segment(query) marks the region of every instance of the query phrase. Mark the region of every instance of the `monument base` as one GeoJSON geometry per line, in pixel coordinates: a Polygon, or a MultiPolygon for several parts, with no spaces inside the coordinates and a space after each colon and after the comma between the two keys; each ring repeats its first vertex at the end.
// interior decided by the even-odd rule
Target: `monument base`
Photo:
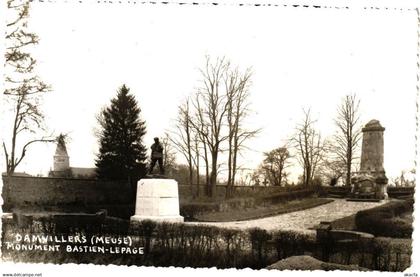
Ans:
{"type": "Polygon", "coordinates": [[[355,173],[351,180],[352,184],[351,198],[368,199],[387,199],[388,197],[387,190],[387,186],[388,180],[385,175],[385,172],[381,171],[382,172],[365,172],[362,171],[355,173]]]}
{"type": "Polygon", "coordinates": [[[147,216],[135,215],[130,217],[130,222],[138,222],[148,220],[150,220],[158,222],[178,223],[183,223],[184,221],[184,217],[180,216],[147,216]]]}
{"type": "Polygon", "coordinates": [[[138,222],[146,220],[150,220],[158,222],[164,222],[179,223],[184,222],[184,218],[179,214],[179,204],[178,185],[176,181],[172,179],[154,178],[145,178],[138,181],[137,188],[137,193],[135,214],[130,219],[131,222],[138,222]]]}

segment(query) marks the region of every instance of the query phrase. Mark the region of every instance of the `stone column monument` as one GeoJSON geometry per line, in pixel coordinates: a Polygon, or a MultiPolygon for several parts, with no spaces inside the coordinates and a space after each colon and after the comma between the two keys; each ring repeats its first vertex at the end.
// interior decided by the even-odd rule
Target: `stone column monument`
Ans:
{"type": "Polygon", "coordinates": [[[363,135],[362,144],[362,149],[360,167],[360,171],[356,173],[352,180],[354,186],[353,193],[354,196],[366,196],[366,198],[373,197],[371,198],[382,199],[387,198],[386,186],[388,182],[383,165],[384,159],[384,140],[383,136],[385,128],[380,123],[378,120],[370,120],[362,130],[363,135]]]}
{"type": "Polygon", "coordinates": [[[130,218],[131,221],[135,221],[150,220],[162,222],[183,222],[184,218],[179,213],[179,206],[178,185],[176,181],[172,179],[158,178],[146,178],[138,181],[137,186],[137,191],[135,215],[130,218]]]}
{"type": "Polygon", "coordinates": [[[377,173],[386,174],[383,167],[384,155],[384,144],[383,133],[385,128],[381,126],[378,120],[370,120],[365,126],[362,130],[363,135],[362,146],[362,151],[360,169],[361,172],[373,172],[377,173]]]}

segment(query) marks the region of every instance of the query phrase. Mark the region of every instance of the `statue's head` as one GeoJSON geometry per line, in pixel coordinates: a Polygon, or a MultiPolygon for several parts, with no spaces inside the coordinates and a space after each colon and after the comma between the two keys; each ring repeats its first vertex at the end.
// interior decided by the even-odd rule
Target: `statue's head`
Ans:
{"type": "Polygon", "coordinates": [[[157,144],[159,142],[159,138],[157,137],[155,137],[154,140],[157,144]]]}

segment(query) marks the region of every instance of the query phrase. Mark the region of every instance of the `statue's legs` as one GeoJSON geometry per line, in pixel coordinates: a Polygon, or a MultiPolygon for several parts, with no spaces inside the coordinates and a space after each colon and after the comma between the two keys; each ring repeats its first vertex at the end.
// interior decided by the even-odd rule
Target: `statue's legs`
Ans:
{"type": "Polygon", "coordinates": [[[159,158],[158,161],[160,173],[162,175],[164,175],[165,171],[164,173],[163,160],[163,158],[159,158]]]}
{"type": "Polygon", "coordinates": [[[149,174],[152,174],[153,170],[154,167],[158,159],[154,158],[152,158],[151,161],[150,165],[149,174]]]}

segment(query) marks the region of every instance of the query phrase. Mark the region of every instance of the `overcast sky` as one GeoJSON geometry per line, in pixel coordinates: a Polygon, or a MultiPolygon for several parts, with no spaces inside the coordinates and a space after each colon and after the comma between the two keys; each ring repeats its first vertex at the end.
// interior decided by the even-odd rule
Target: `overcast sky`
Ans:
{"type": "MultiPolygon", "coordinates": [[[[52,91],[45,96],[43,106],[49,131],[69,133],[70,140],[68,145],[71,167],[92,167],[98,149],[94,129],[97,125],[95,117],[103,106],[107,104],[122,84],[126,84],[137,98],[148,130],[144,143],[148,146],[153,142],[153,137],[163,135],[165,130],[170,129],[177,114],[177,106],[184,97],[192,93],[199,84],[199,68],[204,65],[206,54],[214,58],[224,56],[243,69],[252,66],[251,107],[254,112],[247,122],[252,126],[264,128],[259,136],[250,142],[251,150],[243,154],[241,162],[245,167],[255,168],[262,160],[262,153],[280,146],[293,134],[295,125],[302,117],[302,108],[310,107],[324,138],[335,132],[334,122],[337,106],[346,94],[356,93],[361,101],[361,119],[364,124],[373,119],[378,119],[385,128],[385,169],[389,177],[399,175],[400,170],[414,168],[415,128],[417,20],[415,11],[375,10],[351,9],[350,10],[227,6],[131,5],[48,4],[33,3],[29,27],[40,36],[40,43],[32,51],[38,62],[38,74],[52,86],[52,91]]],[[[31,149],[18,171],[47,174],[53,163],[54,145],[37,145],[31,149]]]]}

